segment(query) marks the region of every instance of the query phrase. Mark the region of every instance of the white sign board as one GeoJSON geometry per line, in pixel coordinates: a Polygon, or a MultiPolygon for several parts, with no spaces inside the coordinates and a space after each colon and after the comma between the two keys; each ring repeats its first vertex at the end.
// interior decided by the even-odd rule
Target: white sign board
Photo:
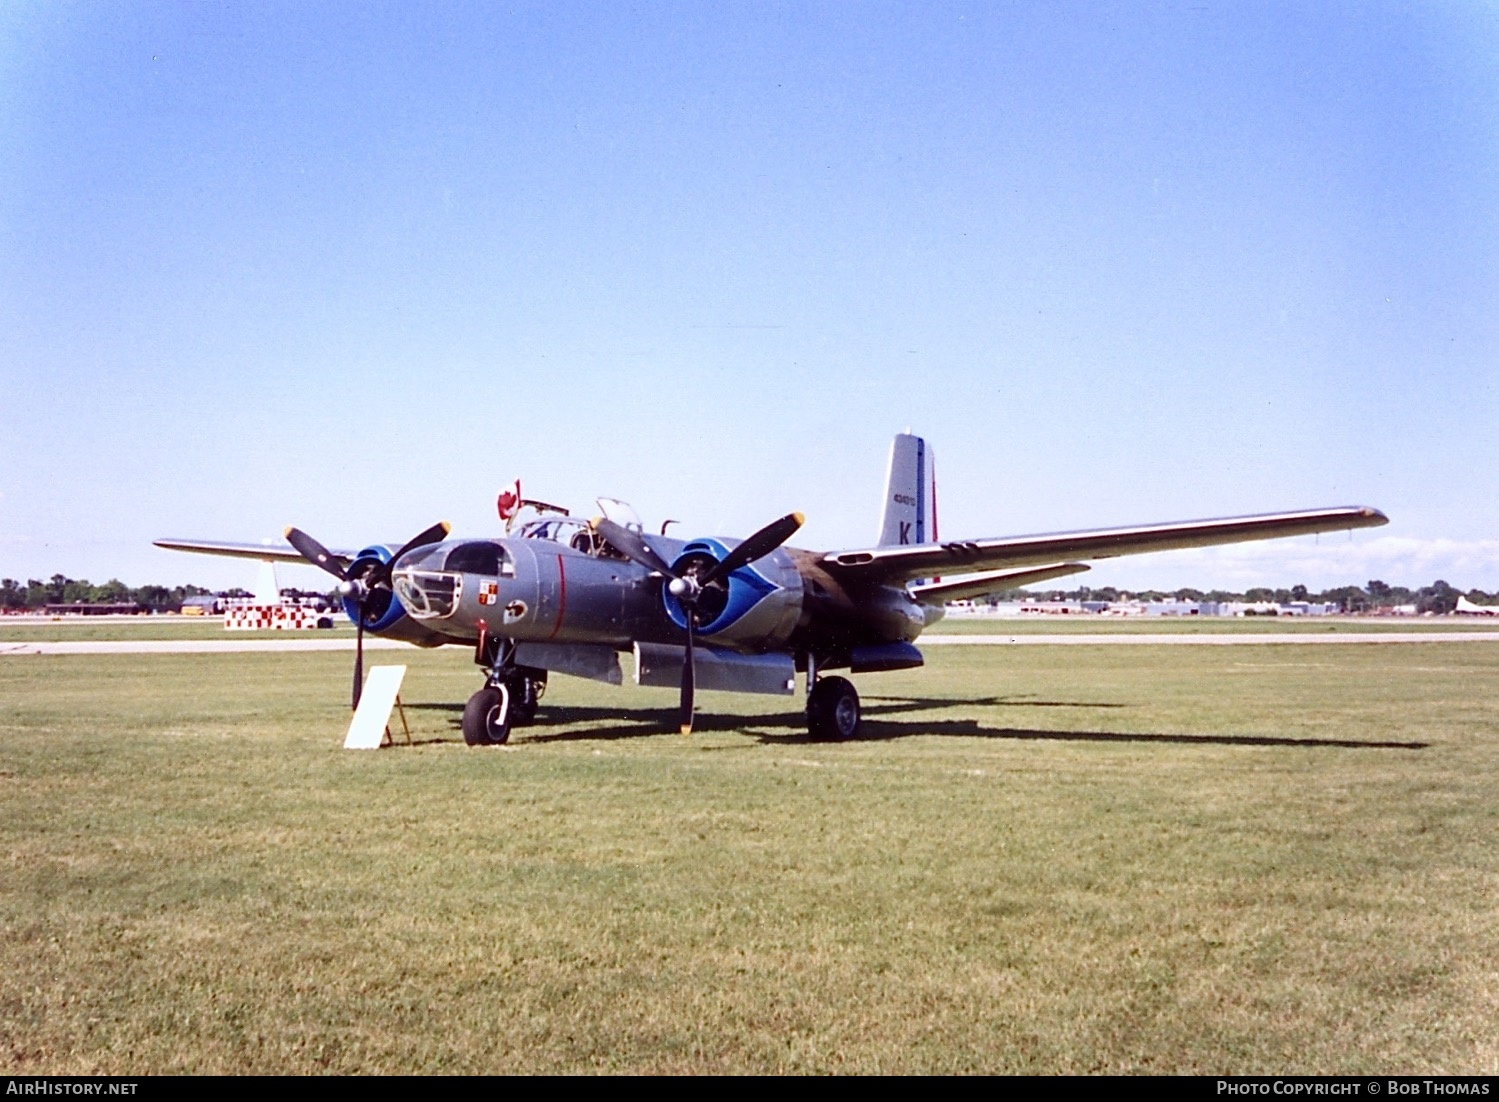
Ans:
{"type": "Polygon", "coordinates": [[[358,707],[351,722],[344,744],[345,749],[379,749],[407,667],[405,665],[372,667],[366,678],[358,707]]]}

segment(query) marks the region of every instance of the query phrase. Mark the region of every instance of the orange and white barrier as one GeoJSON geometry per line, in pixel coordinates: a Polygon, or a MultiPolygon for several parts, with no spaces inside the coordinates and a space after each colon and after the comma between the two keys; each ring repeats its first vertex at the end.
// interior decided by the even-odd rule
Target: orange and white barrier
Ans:
{"type": "Polygon", "coordinates": [[[276,630],[307,630],[316,629],[320,618],[326,619],[330,614],[320,613],[313,609],[284,605],[268,606],[262,605],[229,608],[224,615],[224,629],[231,631],[276,630]]]}

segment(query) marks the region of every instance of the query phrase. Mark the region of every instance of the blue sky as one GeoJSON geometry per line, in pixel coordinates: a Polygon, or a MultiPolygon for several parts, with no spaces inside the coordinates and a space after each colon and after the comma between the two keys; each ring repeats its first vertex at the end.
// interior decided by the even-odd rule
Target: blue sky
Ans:
{"type": "Polygon", "coordinates": [[[1499,591],[1499,8],[1478,4],[108,4],[17,3],[0,10],[0,574],[248,585],[245,566],[151,549],[158,535],[259,540],[294,522],[335,547],[401,539],[444,517],[463,535],[495,532],[494,492],[518,475],[529,493],[588,511],[600,493],[631,500],[649,524],[678,517],[684,533],[742,534],[794,508],[809,515],[799,546],[859,547],[873,540],[889,436],[909,426],[937,450],[944,536],[981,537],[1352,503],[1380,506],[1393,522],[1377,532],[1100,563],[1090,584],[1229,586],[1433,581],[1499,591]]]}

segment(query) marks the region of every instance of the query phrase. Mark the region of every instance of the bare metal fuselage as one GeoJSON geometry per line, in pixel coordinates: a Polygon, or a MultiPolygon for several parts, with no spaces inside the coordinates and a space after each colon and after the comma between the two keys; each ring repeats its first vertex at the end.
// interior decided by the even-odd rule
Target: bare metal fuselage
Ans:
{"type": "MultiPolygon", "coordinates": [[[[410,617],[442,642],[475,643],[481,633],[521,643],[598,646],[624,652],[639,643],[679,646],[685,644],[685,613],[665,588],[663,578],[595,543],[579,548],[547,538],[508,538],[476,541],[450,541],[417,549],[394,565],[395,592],[410,617]]],[[[782,547],[733,572],[699,621],[698,640],[707,646],[747,655],[789,651],[803,669],[805,653],[813,653],[822,667],[849,666],[854,649],[911,643],[942,611],[920,605],[902,587],[877,585],[850,592],[818,565],[819,555],[782,547]]],[[[678,540],[650,535],[649,544],[667,562],[688,563],[693,555],[722,558],[737,540],[678,540]]]]}

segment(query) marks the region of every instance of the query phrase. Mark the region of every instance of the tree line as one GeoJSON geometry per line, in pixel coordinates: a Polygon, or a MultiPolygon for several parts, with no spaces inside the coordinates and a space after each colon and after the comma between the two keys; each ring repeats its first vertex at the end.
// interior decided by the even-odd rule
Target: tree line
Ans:
{"type": "MultiPolygon", "coordinates": [[[[12,577],[0,579],[0,608],[7,611],[40,610],[50,605],[133,605],[146,612],[179,611],[186,599],[193,597],[249,598],[253,594],[243,589],[215,591],[191,584],[169,587],[158,585],[128,586],[116,579],[97,585],[86,580],[77,580],[55,573],[49,580],[30,579],[23,584],[12,577]]],[[[324,597],[328,595],[283,589],[283,595],[295,597],[324,597]]]]}
{"type": "MultiPolygon", "coordinates": [[[[1302,601],[1336,605],[1348,612],[1371,612],[1401,606],[1414,606],[1419,613],[1448,613],[1453,611],[1460,595],[1477,604],[1499,604],[1499,595],[1476,589],[1461,591],[1441,579],[1418,589],[1390,585],[1376,578],[1362,586],[1342,586],[1315,593],[1303,585],[1281,588],[1255,587],[1240,593],[1217,589],[1206,591],[1195,589],[1124,591],[1111,587],[1041,591],[1018,589],[995,594],[991,601],[1040,600],[1098,601],[1140,600],[1145,601],[1176,600],[1186,602],[1267,602],[1282,604],[1302,601]]],[[[201,596],[246,598],[252,595],[243,588],[217,592],[193,585],[129,587],[115,578],[100,585],[55,574],[48,580],[30,579],[24,585],[13,578],[0,579],[0,610],[38,610],[58,604],[131,604],[150,612],[178,611],[186,598],[201,596]]],[[[323,597],[336,604],[336,595],[283,589],[283,594],[295,597],[323,597]]]]}
{"type": "Polygon", "coordinates": [[[1499,594],[1491,594],[1478,589],[1462,591],[1440,579],[1426,586],[1414,589],[1373,579],[1361,587],[1349,585],[1312,593],[1304,584],[1285,588],[1254,587],[1240,593],[1217,589],[1206,591],[1195,589],[1124,591],[1111,587],[1042,591],[1015,590],[995,595],[994,600],[1142,601],[1237,602],[1287,604],[1298,602],[1335,605],[1350,613],[1372,612],[1404,606],[1414,606],[1418,613],[1444,614],[1454,611],[1460,595],[1476,604],[1499,604],[1499,594]]]}

